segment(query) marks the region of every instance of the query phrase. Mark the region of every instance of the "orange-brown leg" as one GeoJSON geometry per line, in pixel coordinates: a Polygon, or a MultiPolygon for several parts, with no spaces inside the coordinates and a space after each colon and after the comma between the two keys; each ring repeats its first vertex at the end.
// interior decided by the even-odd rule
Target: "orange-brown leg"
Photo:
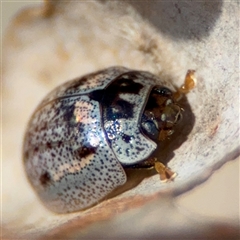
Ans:
{"type": "Polygon", "coordinates": [[[174,98],[177,100],[181,98],[182,94],[186,94],[190,92],[196,85],[197,80],[195,76],[195,70],[188,70],[185,77],[184,84],[179,88],[177,90],[174,94],[174,98]]]}
{"type": "Polygon", "coordinates": [[[159,173],[160,177],[160,179],[162,182],[166,182],[172,180],[176,177],[177,174],[170,169],[171,168],[166,167],[163,163],[159,162],[155,162],[155,168],[158,173],[159,173]]]}

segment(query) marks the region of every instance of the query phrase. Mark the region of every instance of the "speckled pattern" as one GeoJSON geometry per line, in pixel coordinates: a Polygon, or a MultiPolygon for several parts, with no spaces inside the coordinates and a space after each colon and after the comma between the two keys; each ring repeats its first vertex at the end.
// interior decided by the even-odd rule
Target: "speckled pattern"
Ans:
{"type": "Polygon", "coordinates": [[[121,164],[134,164],[147,158],[156,147],[155,143],[141,134],[138,124],[149,94],[157,79],[152,74],[145,72],[133,71],[120,67],[113,67],[69,82],[57,88],[46,97],[34,113],[30,121],[25,138],[24,149],[24,164],[28,178],[43,202],[48,208],[56,212],[62,213],[80,210],[88,207],[96,203],[118,186],[126,183],[126,176],[121,164]]]}
{"type": "MultiPolygon", "coordinates": [[[[81,96],[71,98],[55,100],[40,110],[36,112],[27,134],[25,145],[25,167],[30,181],[45,204],[52,210],[58,212],[70,212],[90,206],[107,194],[118,185],[122,185],[126,180],[125,174],[119,162],[117,161],[108,144],[101,128],[100,115],[98,103],[90,103],[88,96],[81,96]],[[76,106],[81,103],[84,107],[81,111],[87,113],[77,122],[72,124],[71,119],[66,120],[66,110],[72,106],[76,106]],[[56,111],[60,108],[63,111],[56,111]]],[[[76,108],[73,117],[78,115],[76,108]]]]}
{"type": "Polygon", "coordinates": [[[48,94],[41,104],[39,105],[42,106],[52,100],[61,97],[65,97],[82,94],[91,92],[92,91],[98,89],[102,89],[106,87],[111,81],[121,74],[130,70],[126,68],[118,66],[119,67],[110,67],[106,69],[95,72],[67,82],[66,83],[61,85],[48,94]]]}
{"type": "Polygon", "coordinates": [[[156,84],[156,79],[151,73],[133,71],[120,75],[108,89],[109,93],[107,93],[108,99],[103,101],[104,127],[109,139],[111,147],[118,160],[123,164],[128,165],[137,163],[149,157],[156,148],[157,147],[156,143],[152,141],[141,133],[139,127],[139,123],[141,119],[143,111],[149,95],[152,89],[156,84]],[[109,96],[112,92],[113,97],[109,96]]]}

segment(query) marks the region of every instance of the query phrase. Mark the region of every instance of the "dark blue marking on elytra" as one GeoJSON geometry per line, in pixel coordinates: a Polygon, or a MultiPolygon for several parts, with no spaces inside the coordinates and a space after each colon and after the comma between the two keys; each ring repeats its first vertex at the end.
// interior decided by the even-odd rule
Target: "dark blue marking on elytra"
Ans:
{"type": "Polygon", "coordinates": [[[131,143],[130,142],[132,138],[132,137],[126,134],[122,134],[122,140],[127,143],[131,143]]]}

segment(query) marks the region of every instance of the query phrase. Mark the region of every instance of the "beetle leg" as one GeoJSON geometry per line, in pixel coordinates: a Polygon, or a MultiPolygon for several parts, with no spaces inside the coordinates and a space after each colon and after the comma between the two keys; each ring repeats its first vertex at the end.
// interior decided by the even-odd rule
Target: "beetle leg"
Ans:
{"type": "Polygon", "coordinates": [[[163,182],[168,182],[166,181],[173,180],[175,178],[177,174],[164,165],[163,163],[159,162],[155,162],[155,168],[157,172],[158,172],[160,176],[160,180],[163,182]]]}
{"type": "Polygon", "coordinates": [[[188,70],[185,77],[184,84],[179,88],[177,90],[174,94],[174,98],[177,100],[178,100],[183,96],[181,95],[186,94],[190,92],[196,85],[197,80],[194,74],[195,74],[195,70],[188,70]]]}
{"type": "Polygon", "coordinates": [[[170,129],[172,130],[161,130],[159,133],[158,139],[159,141],[163,141],[169,137],[169,136],[173,134],[174,130],[170,129]]]}

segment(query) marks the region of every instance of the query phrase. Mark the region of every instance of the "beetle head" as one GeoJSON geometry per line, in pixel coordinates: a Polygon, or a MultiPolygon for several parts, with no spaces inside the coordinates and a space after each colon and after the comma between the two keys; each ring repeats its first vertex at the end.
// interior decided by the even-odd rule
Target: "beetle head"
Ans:
{"type": "Polygon", "coordinates": [[[178,123],[182,116],[182,110],[179,105],[175,102],[172,91],[165,87],[159,86],[155,86],[151,92],[147,103],[142,116],[141,121],[141,128],[144,134],[150,138],[155,141],[164,140],[174,132],[174,126],[178,123]]]}

